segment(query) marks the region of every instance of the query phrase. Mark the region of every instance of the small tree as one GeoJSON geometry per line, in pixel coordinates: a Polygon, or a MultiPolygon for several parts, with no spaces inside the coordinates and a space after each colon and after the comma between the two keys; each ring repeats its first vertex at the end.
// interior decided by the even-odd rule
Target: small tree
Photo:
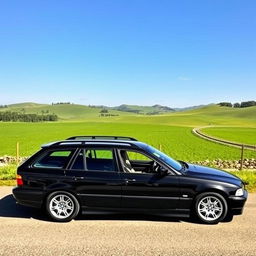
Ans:
{"type": "Polygon", "coordinates": [[[234,103],[233,107],[236,108],[240,108],[241,107],[240,103],[234,103]]]}
{"type": "Polygon", "coordinates": [[[102,113],[108,113],[108,110],[107,109],[103,109],[99,112],[102,113]]]}
{"type": "Polygon", "coordinates": [[[217,105],[228,107],[232,107],[232,103],[228,102],[221,102],[217,105]]]}

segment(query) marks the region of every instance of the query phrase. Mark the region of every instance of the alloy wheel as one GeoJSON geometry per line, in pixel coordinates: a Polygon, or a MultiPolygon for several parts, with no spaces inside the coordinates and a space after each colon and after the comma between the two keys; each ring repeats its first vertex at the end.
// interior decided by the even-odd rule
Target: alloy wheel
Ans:
{"type": "Polygon", "coordinates": [[[73,200],[68,195],[64,194],[57,194],[50,200],[49,205],[49,209],[51,213],[55,218],[60,219],[65,219],[69,217],[73,214],[75,207],[73,200]]]}
{"type": "Polygon", "coordinates": [[[199,202],[197,208],[198,213],[201,218],[206,221],[216,221],[222,215],[223,211],[223,205],[222,201],[218,198],[214,196],[205,196],[207,197],[203,197],[199,202]]]}

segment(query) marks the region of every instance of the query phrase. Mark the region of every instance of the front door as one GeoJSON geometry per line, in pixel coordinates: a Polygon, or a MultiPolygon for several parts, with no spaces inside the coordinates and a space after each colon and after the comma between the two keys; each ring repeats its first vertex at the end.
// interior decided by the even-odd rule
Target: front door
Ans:
{"type": "Polygon", "coordinates": [[[76,192],[82,202],[82,208],[90,207],[105,208],[120,208],[121,202],[121,182],[120,175],[117,170],[116,159],[115,153],[113,149],[109,148],[87,148],[80,150],[66,174],[69,183],[76,192]]]}
{"type": "Polygon", "coordinates": [[[125,150],[125,154],[121,149],[119,152],[120,161],[124,167],[120,175],[123,182],[122,189],[122,199],[121,204],[123,208],[153,209],[176,209],[178,205],[180,193],[179,186],[179,177],[175,175],[167,174],[169,175],[161,175],[157,170],[161,164],[156,162],[156,160],[147,156],[141,152],[129,151],[125,150]]]}

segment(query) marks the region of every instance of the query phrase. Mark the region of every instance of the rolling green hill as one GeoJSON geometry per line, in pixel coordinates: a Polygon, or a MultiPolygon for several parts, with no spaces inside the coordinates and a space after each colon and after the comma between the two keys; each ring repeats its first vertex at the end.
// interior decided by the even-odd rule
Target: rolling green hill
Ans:
{"type": "MultiPolygon", "coordinates": [[[[83,121],[106,122],[114,122],[137,123],[155,124],[176,125],[193,127],[207,125],[244,126],[254,127],[256,124],[256,107],[240,108],[221,107],[214,104],[191,110],[178,112],[168,112],[157,115],[139,114],[131,112],[121,111],[112,109],[108,109],[109,114],[114,115],[109,117],[100,117],[100,112],[103,108],[74,104],[59,104],[55,105],[31,103],[10,104],[7,108],[1,108],[0,111],[18,111],[26,113],[34,113],[39,114],[46,113],[55,113],[60,119],[60,121],[83,121]]],[[[139,108],[143,111],[152,111],[156,108],[139,106],[133,106],[135,108],[139,108]]],[[[131,105],[128,106],[132,108],[131,105]]]]}
{"type": "Polygon", "coordinates": [[[226,107],[221,107],[217,105],[210,105],[202,108],[181,112],[177,112],[159,115],[150,116],[142,115],[132,115],[125,118],[122,118],[118,121],[133,123],[163,124],[167,125],[178,126],[184,126],[195,127],[199,126],[220,125],[230,126],[255,127],[256,125],[256,107],[252,107],[240,109],[233,109],[226,107]]]}
{"type": "MultiPolygon", "coordinates": [[[[0,109],[0,111],[12,111],[16,112],[16,111],[24,113],[31,114],[53,113],[57,115],[60,119],[61,120],[83,120],[95,118],[99,118],[100,112],[103,108],[95,107],[91,107],[83,105],[73,104],[59,104],[53,105],[45,104],[29,103],[31,102],[27,103],[23,103],[8,105],[8,108],[6,108],[0,109]]],[[[108,110],[109,114],[117,116],[122,115],[129,115],[129,113],[125,113],[115,110],[108,110]]],[[[101,119],[103,118],[102,116],[101,119]]]]}
{"type": "Polygon", "coordinates": [[[212,104],[211,105],[205,106],[201,108],[196,109],[189,111],[187,111],[188,114],[205,115],[215,117],[220,117],[237,118],[241,118],[256,119],[256,106],[249,107],[245,108],[238,108],[222,107],[218,105],[212,104]]]}
{"type": "Polygon", "coordinates": [[[42,106],[40,107],[48,106],[48,104],[42,104],[31,102],[23,102],[25,103],[20,103],[12,104],[8,105],[8,108],[20,109],[21,108],[31,108],[38,107],[42,106]]]}

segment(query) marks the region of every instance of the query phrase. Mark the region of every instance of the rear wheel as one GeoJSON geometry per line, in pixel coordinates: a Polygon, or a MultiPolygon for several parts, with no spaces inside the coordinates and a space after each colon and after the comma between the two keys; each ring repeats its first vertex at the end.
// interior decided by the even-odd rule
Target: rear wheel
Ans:
{"type": "Polygon", "coordinates": [[[195,204],[195,211],[196,215],[201,222],[209,224],[216,224],[223,220],[226,217],[228,208],[227,203],[224,197],[220,194],[211,192],[206,192],[208,193],[203,193],[199,195],[196,199],[195,204]]]}
{"type": "Polygon", "coordinates": [[[78,200],[71,194],[65,191],[57,191],[52,193],[47,197],[46,204],[46,210],[49,216],[54,220],[60,222],[66,222],[70,221],[74,218],[76,217],[79,212],[80,206],[78,200]]]}

